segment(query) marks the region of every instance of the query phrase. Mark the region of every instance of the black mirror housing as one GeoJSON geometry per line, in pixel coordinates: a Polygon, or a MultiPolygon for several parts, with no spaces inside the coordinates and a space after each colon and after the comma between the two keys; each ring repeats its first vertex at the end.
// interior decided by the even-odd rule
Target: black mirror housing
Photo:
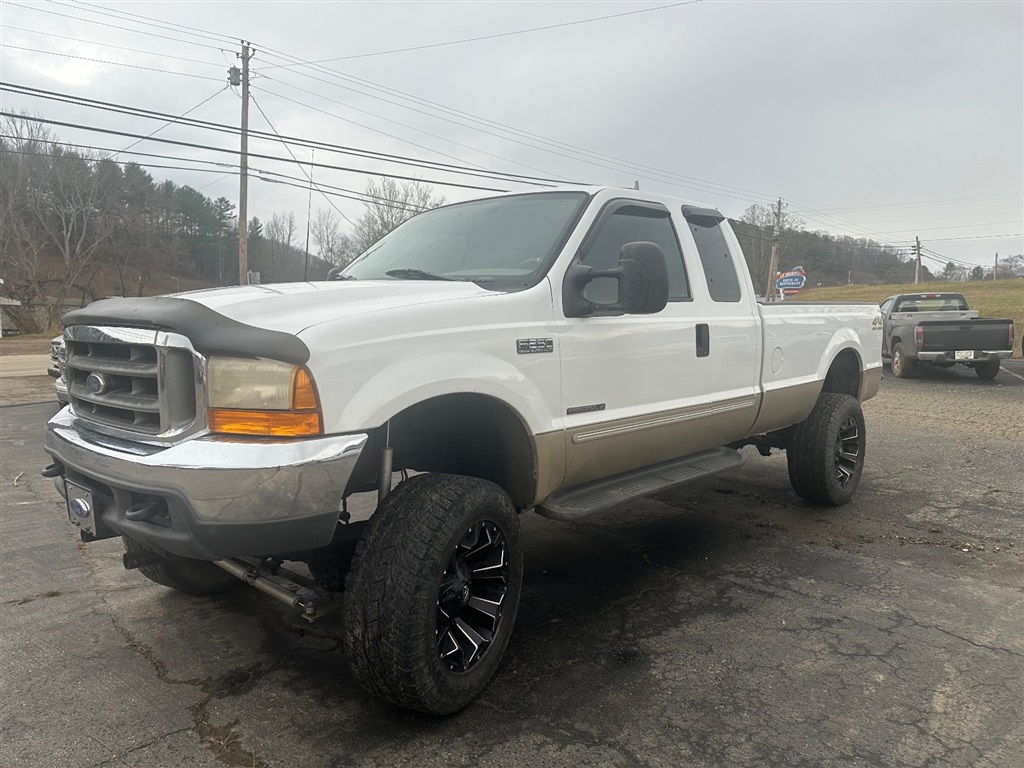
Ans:
{"type": "Polygon", "coordinates": [[[600,312],[636,314],[654,314],[661,311],[667,305],[669,288],[667,262],[662,250],[657,244],[649,242],[625,243],[620,252],[619,267],[608,270],[598,270],[579,263],[571,265],[565,276],[563,287],[563,309],[567,317],[584,317],[600,312]],[[611,304],[603,304],[591,301],[584,296],[584,289],[590,281],[603,277],[615,278],[619,284],[619,301],[611,304]]]}

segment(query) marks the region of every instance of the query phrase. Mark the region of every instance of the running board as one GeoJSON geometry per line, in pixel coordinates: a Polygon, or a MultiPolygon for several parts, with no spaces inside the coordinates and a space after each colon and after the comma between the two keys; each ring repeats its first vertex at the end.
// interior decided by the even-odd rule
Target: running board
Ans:
{"type": "Polygon", "coordinates": [[[570,521],[579,519],[625,502],[695,480],[741,466],[746,459],[739,451],[725,447],[720,447],[575,486],[551,494],[535,509],[539,514],[553,519],[570,521]]]}

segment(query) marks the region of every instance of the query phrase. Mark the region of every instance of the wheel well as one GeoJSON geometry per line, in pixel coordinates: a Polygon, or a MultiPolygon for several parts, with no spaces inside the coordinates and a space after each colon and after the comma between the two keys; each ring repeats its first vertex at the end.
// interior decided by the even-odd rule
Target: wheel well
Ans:
{"type": "Polygon", "coordinates": [[[394,449],[393,470],[452,473],[490,480],[507,491],[518,509],[533,503],[535,476],[533,440],[519,415],[508,405],[490,396],[471,393],[461,393],[435,397],[412,406],[394,416],[386,427],[388,438],[381,434],[373,441],[382,447],[386,438],[394,449]]]}
{"type": "Polygon", "coordinates": [[[844,349],[833,360],[824,380],[822,392],[829,392],[841,394],[846,394],[859,398],[861,364],[857,353],[849,349],[844,349]]]}

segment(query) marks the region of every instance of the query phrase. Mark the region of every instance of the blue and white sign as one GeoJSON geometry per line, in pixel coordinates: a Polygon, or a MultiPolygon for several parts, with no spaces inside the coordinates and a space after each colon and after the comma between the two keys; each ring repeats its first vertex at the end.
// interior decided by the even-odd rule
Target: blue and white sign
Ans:
{"type": "Polygon", "coordinates": [[[802,267],[796,267],[788,272],[776,272],[776,288],[781,291],[786,292],[794,292],[798,291],[804,287],[806,280],[806,273],[802,267]]]}

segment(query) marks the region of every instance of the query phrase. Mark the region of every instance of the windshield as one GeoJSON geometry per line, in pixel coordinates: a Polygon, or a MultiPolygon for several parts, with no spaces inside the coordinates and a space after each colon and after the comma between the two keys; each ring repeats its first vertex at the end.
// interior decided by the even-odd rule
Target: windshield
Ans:
{"type": "Polygon", "coordinates": [[[381,279],[442,279],[527,286],[537,281],[561,248],[587,199],[585,192],[552,192],[503,197],[457,204],[424,212],[407,221],[372,246],[342,272],[340,279],[376,280],[381,279]]]}

